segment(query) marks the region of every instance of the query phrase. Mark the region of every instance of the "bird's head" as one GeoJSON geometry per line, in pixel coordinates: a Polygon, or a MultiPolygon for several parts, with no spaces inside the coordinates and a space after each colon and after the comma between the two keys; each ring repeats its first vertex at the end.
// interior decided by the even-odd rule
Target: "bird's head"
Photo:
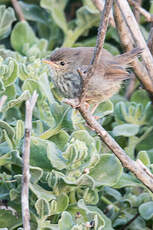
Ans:
{"type": "Polygon", "coordinates": [[[59,72],[60,72],[64,73],[73,71],[73,70],[78,68],[80,63],[79,58],[80,51],[78,49],[70,48],[61,48],[54,51],[53,52],[48,60],[43,60],[43,62],[49,64],[52,69],[58,73],[59,72]]]}

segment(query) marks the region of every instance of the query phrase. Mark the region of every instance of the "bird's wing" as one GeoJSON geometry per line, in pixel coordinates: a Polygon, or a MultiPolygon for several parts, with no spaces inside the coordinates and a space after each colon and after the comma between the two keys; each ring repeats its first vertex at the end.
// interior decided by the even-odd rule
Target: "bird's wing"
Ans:
{"type": "Polygon", "coordinates": [[[119,63],[108,63],[107,67],[105,67],[104,76],[104,77],[108,79],[113,79],[114,77],[114,80],[125,80],[130,78],[130,74],[126,70],[125,68],[128,66],[121,67],[119,63]]]}

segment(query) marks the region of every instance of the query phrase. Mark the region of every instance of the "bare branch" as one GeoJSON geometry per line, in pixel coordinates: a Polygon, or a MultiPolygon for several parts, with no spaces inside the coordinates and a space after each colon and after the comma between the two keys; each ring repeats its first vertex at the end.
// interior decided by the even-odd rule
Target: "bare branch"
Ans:
{"type": "Polygon", "coordinates": [[[128,0],[129,4],[135,7],[135,9],[137,9],[140,13],[141,14],[145,17],[148,22],[152,22],[153,20],[153,15],[152,15],[138,4],[137,2],[132,0],[128,0]]]}
{"type": "MultiPolygon", "coordinates": [[[[104,8],[104,1],[102,0],[92,0],[92,1],[97,9],[101,12],[104,8]]],[[[109,24],[113,27],[115,27],[115,24],[112,9],[109,16],[109,24]]]]}
{"type": "Polygon", "coordinates": [[[20,21],[25,21],[24,15],[20,6],[17,0],[11,0],[13,6],[17,14],[20,21]]]}
{"type": "Polygon", "coordinates": [[[127,88],[126,91],[125,95],[126,99],[130,99],[130,98],[136,87],[136,80],[137,80],[134,73],[132,73],[133,76],[130,80],[127,88]]]}
{"type": "Polygon", "coordinates": [[[4,94],[0,100],[0,113],[2,110],[2,108],[7,98],[6,94],[5,96],[4,94]]]}
{"type": "MultiPolygon", "coordinates": [[[[139,24],[140,21],[140,12],[136,9],[138,8],[134,7],[133,11],[136,19],[139,24]]],[[[142,0],[135,0],[140,7],[142,3],[142,0]]]]}
{"type": "MultiPolygon", "coordinates": [[[[134,42],[131,34],[128,27],[126,25],[123,17],[121,11],[116,2],[115,1],[114,8],[114,14],[117,28],[120,38],[121,42],[123,45],[126,51],[128,51],[132,50],[134,46],[134,42]]],[[[143,84],[147,91],[151,94],[153,94],[153,86],[152,82],[144,65],[136,58],[135,58],[131,65],[132,65],[134,71],[136,75],[143,84]]]]}
{"type": "Polygon", "coordinates": [[[151,53],[153,56],[153,26],[150,31],[149,36],[147,43],[151,53]]]}
{"type": "Polygon", "coordinates": [[[131,34],[133,39],[137,46],[144,49],[144,51],[141,55],[146,68],[148,72],[148,74],[153,85],[153,58],[149,50],[142,34],[137,23],[135,18],[127,1],[128,0],[121,1],[123,0],[116,0],[116,2],[119,8],[126,23],[131,34]]]}
{"type": "Polygon", "coordinates": [[[26,101],[26,109],[25,128],[24,144],[23,153],[23,167],[22,186],[22,192],[21,196],[22,210],[22,214],[23,226],[25,230],[30,230],[30,221],[29,202],[29,185],[30,175],[29,168],[30,150],[30,141],[31,137],[32,121],[32,114],[35,104],[37,100],[38,94],[37,96],[36,90],[28,101],[26,101]]]}
{"type": "Polygon", "coordinates": [[[146,166],[145,169],[143,164],[143,166],[139,163],[136,162],[130,158],[118,144],[108,133],[97,121],[87,109],[85,105],[83,104],[82,103],[78,109],[83,117],[86,121],[89,126],[96,131],[96,132],[101,138],[108,147],[113,151],[117,158],[121,161],[122,165],[128,169],[135,174],[138,179],[151,191],[153,192],[153,176],[148,169],[146,170],[146,166]]]}
{"type": "Polygon", "coordinates": [[[104,1],[100,0],[92,0],[92,1],[98,10],[101,11],[104,9],[104,1]]]}
{"type": "MultiPolygon", "coordinates": [[[[96,67],[100,57],[102,54],[103,46],[105,38],[105,36],[108,24],[110,11],[112,7],[113,1],[114,0],[106,0],[103,12],[102,13],[100,24],[98,31],[97,41],[95,51],[93,57],[91,61],[91,67],[88,69],[86,79],[85,77],[84,83],[83,92],[81,96],[81,103],[83,103],[85,99],[87,90],[88,88],[88,84],[91,78],[94,74],[96,67]]],[[[80,72],[79,73],[82,75],[80,72]]]]}

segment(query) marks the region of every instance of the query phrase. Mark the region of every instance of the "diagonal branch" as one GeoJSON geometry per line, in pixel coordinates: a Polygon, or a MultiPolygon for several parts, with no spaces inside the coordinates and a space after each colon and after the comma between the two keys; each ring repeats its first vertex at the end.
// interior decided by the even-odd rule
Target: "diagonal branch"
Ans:
{"type": "Polygon", "coordinates": [[[38,94],[37,96],[36,90],[28,101],[26,101],[26,109],[25,128],[24,142],[23,155],[23,167],[22,186],[21,200],[22,208],[22,214],[23,226],[25,230],[30,230],[30,221],[29,202],[29,185],[30,175],[29,168],[30,150],[30,141],[31,137],[32,121],[32,114],[35,104],[37,100],[38,94]]]}
{"type": "MultiPolygon", "coordinates": [[[[134,47],[134,42],[131,34],[128,27],[126,25],[125,21],[123,17],[120,9],[117,3],[118,2],[115,2],[114,7],[114,12],[115,20],[117,28],[120,38],[121,42],[123,45],[126,51],[129,51],[133,49],[134,47]]],[[[132,63],[132,66],[134,71],[136,75],[143,84],[146,90],[152,95],[153,93],[153,85],[148,73],[148,72],[144,65],[136,58],[135,59],[132,63]]]]}
{"type": "MultiPolygon", "coordinates": [[[[101,12],[104,8],[104,1],[100,0],[92,0],[93,3],[97,9],[101,12]]],[[[112,9],[109,16],[109,24],[113,27],[115,27],[115,24],[112,9]]]]}
{"type": "MultiPolygon", "coordinates": [[[[105,40],[105,36],[109,20],[109,15],[112,7],[113,1],[114,0],[106,0],[103,12],[102,13],[100,24],[98,31],[97,41],[95,51],[93,57],[91,61],[91,65],[87,71],[87,75],[84,81],[83,94],[82,92],[81,99],[81,103],[83,103],[85,99],[87,90],[88,88],[88,84],[91,78],[94,74],[96,67],[101,55],[102,55],[104,40],[105,40]]],[[[82,75],[84,74],[79,71],[79,74],[82,75]]],[[[83,75],[82,78],[84,79],[83,75]]]]}
{"type": "Polygon", "coordinates": [[[124,20],[126,23],[131,34],[133,39],[137,46],[144,49],[143,53],[141,55],[146,68],[150,79],[153,86],[153,58],[146,43],[142,34],[137,23],[135,18],[129,5],[127,1],[128,0],[116,0],[116,2],[122,14],[122,16],[124,19],[124,20]]]}
{"type": "Polygon", "coordinates": [[[11,0],[13,6],[17,14],[20,21],[25,21],[24,15],[20,6],[18,0],[11,0]]]}
{"type": "Polygon", "coordinates": [[[122,165],[128,169],[135,174],[138,179],[151,191],[153,192],[153,176],[149,170],[148,168],[147,171],[145,166],[144,168],[144,165],[131,159],[125,152],[118,144],[108,133],[97,121],[87,109],[85,105],[83,104],[82,103],[78,109],[83,117],[86,121],[89,126],[96,131],[96,132],[110,149],[111,149],[118,159],[121,161],[122,165]]]}
{"type": "Polygon", "coordinates": [[[147,43],[151,53],[153,56],[153,26],[150,31],[149,36],[147,43]]]}
{"type": "Polygon", "coordinates": [[[130,0],[128,0],[129,4],[135,7],[135,9],[137,9],[140,13],[141,14],[145,17],[148,22],[152,22],[153,20],[153,15],[151,14],[139,5],[136,1],[130,0]]]}

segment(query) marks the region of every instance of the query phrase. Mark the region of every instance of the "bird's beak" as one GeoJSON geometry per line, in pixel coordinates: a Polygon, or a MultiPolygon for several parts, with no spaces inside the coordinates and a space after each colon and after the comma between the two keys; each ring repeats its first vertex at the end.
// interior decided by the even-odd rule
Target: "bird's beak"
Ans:
{"type": "Polygon", "coordinates": [[[51,65],[51,67],[56,68],[58,68],[58,65],[55,63],[49,60],[42,60],[43,63],[51,65]]]}

